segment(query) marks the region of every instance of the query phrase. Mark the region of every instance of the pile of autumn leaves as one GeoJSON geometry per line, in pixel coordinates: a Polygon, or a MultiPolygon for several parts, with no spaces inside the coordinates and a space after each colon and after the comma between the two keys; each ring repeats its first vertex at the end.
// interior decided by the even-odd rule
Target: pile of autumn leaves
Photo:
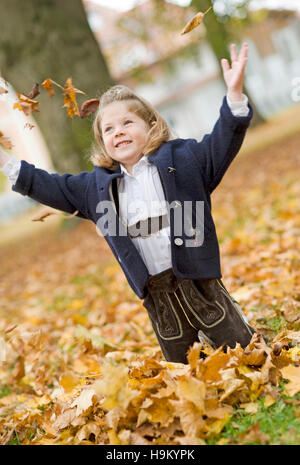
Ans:
{"type": "Polygon", "coordinates": [[[25,444],[205,444],[205,440],[221,432],[233,413],[234,404],[248,412],[255,411],[256,399],[264,397],[266,407],[272,405],[279,395],[276,387],[283,378],[292,380],[286,385],[291,395],[299,390],[299,368],[292,363],[300,360],[300,331],[284,331],[275,338],[270,348],[261,336],[255,334],[250,344],[243,350],[239,345],[226,351],[195,343],[188,353],[188,365],[164,362],[158,347],[150,345],[142,347],[138,354],[131,350],[115,350],[104,342],[100,346],[89,331],[79,326],[68,338],[68,343],[76,342],[78,351],[73,371],[67,370],[68,358],[58,360],[60,367],[55,368],[50,356],[57,336],[38,329],[29,329],[25,325],[7,327],[0,340],[0,355],[2,359],[2,369],[7,367],[7,382],[19,382],[20,392],[0,398],[0,421],[1,443],[6,444],[17,431],[19,440],[25,444]],[[63,373],[59,381],[53,387],[53,369],[63,373]],[[14,369],[8,372],[13,360],[14,369]]]}

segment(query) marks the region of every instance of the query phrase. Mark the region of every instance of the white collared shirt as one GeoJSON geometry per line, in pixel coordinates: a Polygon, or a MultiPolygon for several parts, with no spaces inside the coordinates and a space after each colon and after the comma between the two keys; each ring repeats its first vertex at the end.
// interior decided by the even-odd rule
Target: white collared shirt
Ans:
{"type": "MultiPolygon", "coordinates": [[[[149,217],[155,217],[167,213],[167,209],[166,202],[159,174],[155,165],[149,163],[147,156],[144,156],[134,165],[131,176],[122,164],[120,170],[124,173],[123,177],[118,179],[118,187],[120,211],[120,216],[122,221],[129,226],[136,224],[138,221],[147,219],[149,217]]],[[[146,238],[137,237],[132,239],[133,243],[140,254],[150,274],[153,275],[172,267],[171,257],[170,228],[169,226],[146,238]]],[[[19,173],[21,162],[12,156],[0,170],[7,175],[11,182],[15,183],[19,173]]],[[[228,104],[234,116],[247,116],[249,112],[247,96],[243,94],[243,100],[239,102],[232,102],[227,98],[228,104]]]]}
{"type": "MultiPolygon", "coordinates": [[[[132,175],[128,173],[125,167],[121,164],[121,170],[124,174],[123,178],[118,178],[118,185],[120,216],[122,221],[129,226],[136,224],[139,221],[144,220],[150,217],[155,217],[166,214],[168,212],[165,198],[159,174],[155,165],[149,163],[147,156],[143,156],[134,166],[132,170],[132,175]]],[[[171,261],[170,228],[169,226],[145,238],[137,237],[132,239],[133,243],[140,254],[150,274],[154,275],[172,266],[171,261]]]]}

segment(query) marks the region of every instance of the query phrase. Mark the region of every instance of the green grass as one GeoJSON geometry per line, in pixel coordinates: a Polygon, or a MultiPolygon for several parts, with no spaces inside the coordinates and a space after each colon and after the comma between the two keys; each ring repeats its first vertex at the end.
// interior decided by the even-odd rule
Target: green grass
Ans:
{"type": "Polygon", "coordinates": [[[7,444],[8,445],[20,445],[23,443],[20,440],[18,433],[15,429],[14,432],[11,438],[7,444]]]}
{"type": "Polygon", "coordinates": [[[247,444],[258,445],[263,443],[258,440],[257,442],[252,442],[243,441],[240,437],[244,434],[254,425],[258,423],[261,432],[269,436],[268,444],[281,445],[279,444],[294,445],[299,445],[300,441],[300,428],[299,407],[300,393],[293,397],[286,396],[283,389],[281,395],[275,403],[268,407],[265,407],[263,398],[258,401],[259,407],[257,413],[251,414],[240,408],[236,408],[233,415],[222,431],[219,435],[208,439],[207,444],[212,445],[217,444],[220,440],[224,438],[229,440],[228,444],[247,444]]]}
{"type": "Polygon", "coordinates": [[[284,317],[279,316],[275,316],[265,321],[265,325],[270,327],[270,328],[275,334],[276,335],[281,331],[285,329],[287,326],[286,319],[285,321],[284,317]]]}
{"type": "Polygon", "coordinates": [[[7,385],[0,385],[0,398],[5,397],[12,393],[11,388],[7,385]]]}

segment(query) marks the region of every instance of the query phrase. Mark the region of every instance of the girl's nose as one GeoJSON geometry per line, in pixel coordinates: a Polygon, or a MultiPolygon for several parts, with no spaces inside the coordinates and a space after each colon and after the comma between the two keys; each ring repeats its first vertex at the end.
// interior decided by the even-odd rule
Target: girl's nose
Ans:
{"type": "Polygon", "coordinates": [[[124,129],[121,127],[116,127],[115,132],[115,136],[124,135],[124,129]]]}

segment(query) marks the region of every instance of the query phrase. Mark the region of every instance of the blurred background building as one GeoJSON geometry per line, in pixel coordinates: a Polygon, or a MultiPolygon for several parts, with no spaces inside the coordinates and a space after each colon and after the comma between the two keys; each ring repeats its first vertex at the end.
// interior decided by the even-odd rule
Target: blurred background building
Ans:
{"type": "MultiPolygon", "coordinates": [[[[151,21],[153,2],[148,1],[139,5],[130,11],[120,12],[100,5],[92,0],[84,0],[89,22],[106,58],[112,74],[116,81],[135,89],[139,94],[153,103],[165,118],[179,137],[194,137],[198,139],[211,130],[216,120],[225,89],[218,62],[206,38],[204,23],[193,33],[181,37],[179,28],[177,33],[151,21]],[[140,40],[139,35],[147,36],[147,40],[140,40]],[[185,58],[190,48],[190,58],[185,58]],[[168,66],[163,66],[168,60],[168,66]]],[[[243,39],[249,42],[249,56],[245,80],[246,89],[262,116],[267,118],[295,103],[291,99],[292,81],[295,76],[300,76],[300,25],[299,14],[295,11],[286,11],[270,10],[263,21],[253,23],[243,30],[243,39]]],[[[182,7],[169,3],[168,14],[171,21],[176,22],[176,18],[182,18],[182,7]]],[[[192,10],[186,10],[186,21],[196,13],[192,10]]]]}

